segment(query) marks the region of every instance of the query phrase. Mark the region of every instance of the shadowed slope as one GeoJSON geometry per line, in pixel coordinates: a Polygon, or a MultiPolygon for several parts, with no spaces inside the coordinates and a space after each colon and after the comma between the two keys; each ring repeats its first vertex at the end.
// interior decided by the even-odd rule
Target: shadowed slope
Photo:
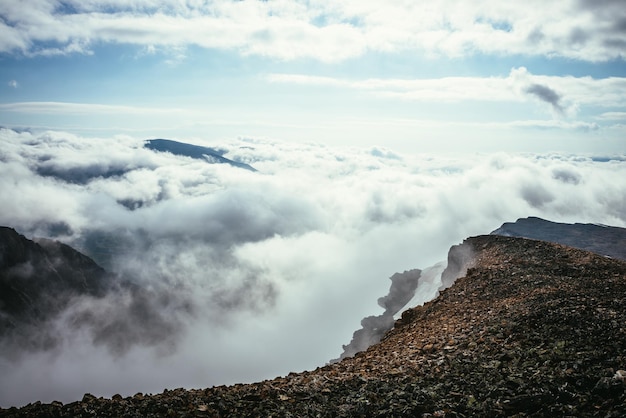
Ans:
{"type": "Polygon", "coordinates": [[[134,345],[173,347],[183,329],[177,316],[173,312],[189,315],[192,309],[185,301],[167,291],[146,288],[106,271],[85,255],[60,242],[46,239],[30,240],[8,227],[0,227],[0,362],[6,358],[16,358],[28,351],[48,351],[67,341],[67,332],[60,331],[87,329],[94,345],[103,345],[114,354],[123,354],[134,345]]]}
{"type": "Polygon", "coordinates": [[[41,239],[36,242],[27,239],[11,228],[0,226],[0,337],[13,330],[27,324],[32,325],[41,323],[55,315],[65,308],[72,297],[82,295],[102,296],[114,278],[88,257],[57,241],[41,239]]]}

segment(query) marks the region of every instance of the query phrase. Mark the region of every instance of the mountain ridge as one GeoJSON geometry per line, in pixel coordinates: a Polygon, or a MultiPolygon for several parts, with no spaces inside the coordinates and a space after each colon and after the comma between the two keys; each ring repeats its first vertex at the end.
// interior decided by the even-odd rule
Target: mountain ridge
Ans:
{"type": "Polygon", "coordinates": [[[258,171],[248,164],[232,160],[222,155],[226,152],[212,148],[166,139],[150,139],[145,142],[144,147],[151,150],[161,152],[168,152],[175,155],[186,156],[192,158],[218,163],[226,164],[252,171],[258,171]]]}
{"type": "Polygon", "coordinates": [[[586,223],[562,223],[550,221],[536,217],[519,218],[516,222],[507,222],[489,234],[496,235],[521,237],[559,243],[576,248],[583,249],[622,260],[626,260],[626,229],[612,226],[586,223]]]}

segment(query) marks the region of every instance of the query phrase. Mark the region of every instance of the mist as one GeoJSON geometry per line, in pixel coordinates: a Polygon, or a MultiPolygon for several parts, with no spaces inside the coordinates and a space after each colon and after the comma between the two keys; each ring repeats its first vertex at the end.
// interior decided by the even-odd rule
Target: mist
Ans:
{"type": "Polygon", "coordinates": [[[436,294],[449,248],[469,236],[484,234],[520,217],[535,216],[559,222],[579,222],[626,226],[626,183],[614,180],[626,177],[625,156],[546,154],[405,154],[384,148],[332,147],[314,143],[306,144],[259,138],[236,138],[208,144],[194,137],[176,140],[225,150],[224,157],[254,167],[255,171],[144,149],[144,138],[125,137],[86,138],[63,132],[31,133],[0,129],[0,193],[3,197],[0,225],[11,226],[26,236],[57,239],[89,255],[102,266],[133,284],[101,297],[82,297],[49,323],[59,343],[47,350],[23,350],[4,341],[0,355],[0,406],[19,406],[36,400],[69,402],[80,399],[85,392],[108,397],[115,394],[154,393],[177,387],[193,388],[260,380],[318,367],[339,356],[364,317],[383,315],[388,305],[376,302],[389,292],[389,278],[399,272],[437,266],[423,271],[411,303],[420,304],[436,294]]]}

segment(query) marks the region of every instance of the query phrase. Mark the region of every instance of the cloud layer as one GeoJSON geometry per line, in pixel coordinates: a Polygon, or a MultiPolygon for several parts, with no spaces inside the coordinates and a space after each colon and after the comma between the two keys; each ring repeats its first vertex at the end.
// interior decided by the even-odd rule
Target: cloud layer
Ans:
{"type": "Polygon", "coordinates": [[[197,387],[262,379],[319,366],[338,356],[363,317],[382,313],[376,301],[389,290],[388,278],[397,272],[430,266],[445,258],[449,247],[468,236],[489,232],[507,221],[532,215],[563,222],[590,222],[626,226],[626,184],[614,180],[626,177],[625,156],[518,155],[496,154],[463,156],[402,154],[385,148],[345,148],[247,138],[215,144],[197,144],[227,149],[225,157],[255,166],[255,172],[144,149],[143,140],[129,137],[85,138],[61,132],[35,134],[2,129],[0,133],[0,193],[4,198],[0,224],[14,227],[27,236],[53,237],[88,252],[108,268],[129,276],[149,294],[135,309],[140,316],[143,301],[149,309],[162,306],[163,323],[176,327],[177,338],[162,342],[148,331],[160,329],[145,321],[146,329],[106,328],[115,322],[116,307],[129,301],[112,298],[82,300],[55,323],[64,342],[55,351],[30,353],[17,362],[0,359],[0,405],[5,406],[36,400],[76,400],[86,391],[105,396],[160,391],[167,387],[197,387]]]}
{"type": "Polygon", "coordinates": [[[280,59],[311,58],[324,61],[336,61],[358,56],[368,52],[397,52],[420,51],[434,55],[461,56],[477,53],[558,56],[596,62],[624,58],[624,20],[626,16],[622,3],[618,1],[597,2],[574,0],[547,3],[538,1],[505,4],[496,0],[481,0],[470,4],[454,0],[436,0],[426,4],[405,2],[385,4],[382,8],[379,2],[346,0],[338,1],[255,1],[214,0],[207,2],[164,0],[137,0],[122,2],[114,0],[80,1],[27,0],[3,2],[0,6],[0,52],[17,52],[28,55],[53,55],[92,52],[91,46],[100,43],[134,44],[153,52],[156,47],[173,49],[178,57],[182,48],[193,45],[208,48],[236,50],[241,53],[275,57],[280,59]]]}

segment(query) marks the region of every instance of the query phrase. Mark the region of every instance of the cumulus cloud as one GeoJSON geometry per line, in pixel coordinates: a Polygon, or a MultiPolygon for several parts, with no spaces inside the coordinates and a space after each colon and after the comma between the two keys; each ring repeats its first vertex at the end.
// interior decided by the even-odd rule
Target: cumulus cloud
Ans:
{"type": "Polygon", "coordinates": [[[245,1],[215,0],[207,2],[183,2],[167,0],[64,2],[60,4],[51,0],[29,0],[25,2],[4,2],[0,8],[1,24],[0,51],[50,55],[76,53],[91,53],[90,45],[102,42],[173,47],[196,45],[206,48],[232,49],[244,54],[253,54],[288,59],[305,57],[326,61],[336,61],[362,55],[370,51],[389,52],[419,51],[428,54],[458,56],[476,53],[515,54],[558,56],[596,62],[623,58],[623,23],[625,15],[619,2],[594,2],[571,0],[548,4],[531,2],[504,4],[496,0],[485,0],[460,7],[457,1],[439,1],[426,8],[419,4],[401,3],[380,4],[373,1],[321,1],[315,2],[245,1]]]}
{"type": "MultiPolygon", "coordinates": [[[[205,145],[226,150],[224,157],[254,165],[256,172],[146,149],[140,137],[87,138],[60,132],[32,133],[1,129],[0,193],[4,198],[0,222],[28,236],[57,238],[87,253],[110,270],[132,279],[136,288],[148,293],[113,293],[104,299],[83,298],[54,323],[62,342],[56,351],[31,353],[16,363],[0,356],[0,405],[5,406],[33,401],[76,400],[86,391],[105,396],[160,391],[167,387],[197,387],[257,380],[319,366],[338,356],[363,317],[379,315],[378,298],[389,291],[388,278],[398,272],[431,266],[446,258],[448,248],[468,236],[489,232],[503,223],[531,215],[564,222],[592,222],[626,227],[625,184],[613,180],[626,175],[623,157],[610,159],[557,154],[541,155],[488,154],[463,157],[406,154],[380,147],[350,148],[246,138],[205,145]],[[132,312],[136,321],[126,322],[120,312],[132,312]],[[143,313],[155,310],[161,314],[147,319],[143,313]],[[176,336],[160,343],[163,333],[176,336]]],[[[413,303],[422,303],[441,286],[440,267],[423,272],[413,303]]]]}

